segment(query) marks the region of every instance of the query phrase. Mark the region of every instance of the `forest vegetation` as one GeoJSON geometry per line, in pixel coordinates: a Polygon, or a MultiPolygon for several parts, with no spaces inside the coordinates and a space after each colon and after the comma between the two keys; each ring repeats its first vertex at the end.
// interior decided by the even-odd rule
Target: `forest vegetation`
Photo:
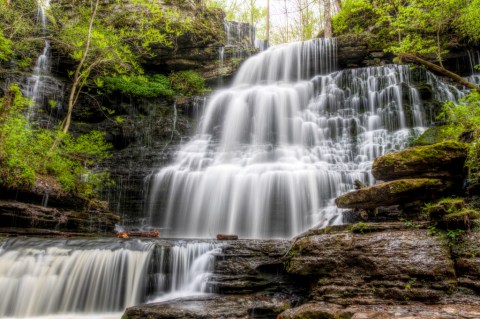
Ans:
{"type": "MultiPolygon", "coordinates": [[[[155,97],[190,96],[207,92],[204,79],[191,70],[168,74],[147,73],[142,62],[160,48],[175,49],[180,38],[187,33],[201,42],[205,30],[212,27],[207,16],[197,15],[186,15],[179,9],[189,1],[134,0],[115,2],[108,7],[100,0],[53,1],[47,13],[49,26],[44,31],[38,20],[37,0],[18,1],[2,0],[0,4],[0,78],[6,79],[8,75],[29,73],[46,40],[51,41],[61,55],[68,57],[71,67],[68,71],[70,84],[64,118],[54,130],[43,128],[34,123],[28,124],[23,111],[30,102],[22,97],[18,86],[12,85],[2,93],[0,157],[2,171],[0,175],[2,183],[13,186],[32,185],[37,175],[54,174],[65,188],[89,194],[106,180],[102,178],[83,178],[93,175],[94,163],[108,156],[108,145],[102,142],[102,134],[93,131],[88,137],[72,136],[69,132],[73,111],[82,95],[95,96],[116,92],[127,95],[151,98],[155,97]],[[29,147],[32,143],[37,145],[38,149],[29,147]],[[93,143],[83,143],[86,138],[93,143]]],[[[398,63],[412,62],[442,73],[475,91],[477,86],[444,68],[443,61],[450,48],[459,44],[477,45],[480,40],[480,0],[320,0],[316,1],[298,0],[283,1],[282,25],[269,29],[270,8],[262,5],[257,0],[241,1],[225,1],[208,0],[194,2],[204,10],[215,12],[225,10],[226,18],[247,22],[257,27],[257,36],[269,39],[274,43],[303,40],[319,36],[361,35],[367,37],[369,42],[378,49],[395,54],[398,63]]],[[[442,116],[454,129],[472,132],[477,142],[480,113],[478,114],[479,94],[471,94],[457,106],[447,102],[442,116]]],[[[478,145],[474,141],[469,164],[472,170],[480,157],[478,145]]]]}

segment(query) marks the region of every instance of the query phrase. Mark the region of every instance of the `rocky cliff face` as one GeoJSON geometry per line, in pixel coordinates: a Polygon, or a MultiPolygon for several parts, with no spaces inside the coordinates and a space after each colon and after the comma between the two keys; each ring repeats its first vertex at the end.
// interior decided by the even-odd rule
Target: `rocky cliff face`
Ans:
{"type": "Polygon", "coordinates": [[[33,189],[8,189],[0,186],[0,234],[46,236],[63,236],[67,237],[74,236],[103,235],[111,236],[114,232],[115,224],[119,222],[119,217],[108,209],[108,203],[95,200],[89,200],[63,192],[57,182],[51,179],[40,178],[33,189]]]}

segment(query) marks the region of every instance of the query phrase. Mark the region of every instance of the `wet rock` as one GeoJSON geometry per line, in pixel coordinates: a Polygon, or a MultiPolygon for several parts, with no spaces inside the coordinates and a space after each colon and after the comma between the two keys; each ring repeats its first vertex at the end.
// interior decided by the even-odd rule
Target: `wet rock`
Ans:
{"type": "Polygon", "coordinates": [[[429,236],[426,229],[408,228],[400,222],[396,230],[393,224],[375,230],[375,225],[366,223],[364,228],[370,230],[358,234],[345,230],[327,234],[308,236],[297,240],[292,247],[285,262],[287,273],[309,279],[313,286],[310,294],[314,300],[329,302],[341,305],[372,304],[387,300],[395,300],[399,301],[414,300],[432,302],[448,295],[456,286],[454,264],[450,256],[447,243],[440,238],[429,236]]]}
{"type": "Polygon", "coordinates": [[[210,283],[215,290],[220,293],[231,294],[241,294],[262,291],[275,291],[288,290],[289,283],[287,278],[284,277],[284,272],[281,258],[286,254],[291,244],[291,241],[285,240],[239,240],[237,241],[229,242],[222,247],[221,252],[216,254],[215,265],[215,271],[210,280],[210,283]]]}
{"type": "Polygon", "coordinates": [[[279,294],[259,294],[255,295],[229,296],[203,296],[184,298],[174,300],[161,303],[144,305],[128,308],[121,319],[148,319],[152,318],[161,319],[181,318],[188,319],[203,319],[246,318],[274,318],[284,310],[290,307],[291,301],[287,296],[279,294]]]}
{"type": "MultiPolygon", "coordinates": [[[[452,250],[455,257],[456,273],[458,280],[458,285],[466,288],[472,291],[472,293],[480,293],[480,230],[473,225],[472,224],[473,231],[464,233],[461,237],[455,244],[452,250]]],[[[478,221],[477,226],[478,228],[478,221]]]]}
{"type": "Polygon", "coordinates": [[[113,233],[114,228],[116,223],[118,223],[120,218],[103,207],[93,203],[89,206],[86,206],[82,211],[78,211],[67,209],[60,207],[45,207],[37,205],[8,200],[0,200],[0,233],[34,235],[64,235],[64,233],[81,235],[113,233]]]}
{"type": "Polygon", "coordinates": [[[413,318],[422,319],[455,319],[459,318],[472,319],[480,317],[480,309],[478,304],[473,304],[469,305],[461,304],[427,305],[413,305],[409,306],[389,305],[363,306],[355,306],[344,308],[339,307],[335,305],[319,303],[309,303],[296,308],[287,310],[278,316],[278,319],[302,319],[306,318],[327,319],[385,319],[400,318],[409,319],[413,318]]]}
{"type": "Polygon", "coordinates": [[[86,199],[64,191],[54,178],[46,177],[40,177],[32,188],[10,189],[0,186],[0,232],[12,234],[47,234],[66,233],[76,233],[85,235],[95,233],[113,233],[115,224],[119,222],[120,218],[109,210],[107,202],[86,199]]]}
{"type": "Polygon", "coordinates": [[[347,193],[339,197],[334,201],[339,208],[358,208],[369,209],[383,206],[402,205],[419,200],[432,200],[441,196],[452,187],[451,183],[437,179],[420,178],[416,179],[404,179],[378,184],[347,193]]]}
{"type": "Polygon", "coordinates": [[[462,179],[463,175],[463,167],[467,153],[467,147],[465,144],[452,141],[445,142],[426,146],[413,147],[398,152],[387,154],[376,159],[372,166],[372,173],[376,179],[380,180],[389,181],[402,178],[418,178],[422,177],[429,178],[439,178],[462,179]]]}

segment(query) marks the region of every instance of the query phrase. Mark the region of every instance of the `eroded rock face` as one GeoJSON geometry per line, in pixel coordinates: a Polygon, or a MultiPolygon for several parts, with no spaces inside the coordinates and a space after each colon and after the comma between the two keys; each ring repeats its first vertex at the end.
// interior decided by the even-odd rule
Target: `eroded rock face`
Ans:
{"type": "Polygon", "coordinates": [[[219,296],[202,296],[178,299],[166,302],[154,304],[128,308],[121,319],[148,319],[152,318],[161,319],[181,318],[186,319],[217,319],[236,318],[240,319],[257,318],[274,318],[285,309],[290,307],[291,300],[286,296],[281,294],[268,295],[266,294],[256,294],[258,295],[219,296]]]}
{"type": "MultiPolygon", "coordinates": [[[[458,278],[458,285],[470,290],[472,294],[480,294],[480,232],[476,231],[472,232],[468,232],[464,234],[452,249],[453,254],[456,259],[455,266],[456,264],[456,274],[458,278]]],[[[478,228],[478,221],[477,226],[478,228]]]]}
{"type": "Polygon", "coordinates": [[[119,216],[108,210],[108,203],[95,200],[88,200],[62,191],[57,183],[47,180],[37,181],[35,186],[30,189],[8,189],[0,187],[0,233],[27,235],[77,235],[84,236],[90,234],[112,234],[116,223],[120,220],[119,216]]]}
{"type": "Polygon", "coordinates": [[[426,229],[407,229],[398,222],[400,229],[369,232],[362,234],[355,234],[345,230],[328,234],[314,235],[298,239],[291,248],[286,264],[286,269],[289,274],[314,278],[311,294],[314,300],[330,302],[341,305],[360,304],[374,304],[382,300],[396,300],[400,302],[415,300],[433,302],[449,294],[456,287],[454,264],[450,256],[447,243],[437,237],[429,236],[426,229]]]}
{"type": "Polygon", "coordinates": [[[285,290],[289,285],[283,275],[283,267],[282,258],[287,252],[292,242],[287,240],[242,240],[238,241],[231,241],[223,247],[220,253],[216,254],[215,267],[215,272],[210,281],[215,291],[224,294],[238,294],[253,293],[261,291],[278,291],[285,290]]]}
{"type": "Polygon", "coordinates": [[[413,318],[420,319],[455,319],[459,318],[472,319],[480,317],[480,309],[478,304],[471,305],[459,304],[435,305],[398,306],[390,305],[364,306],[355,306],[344,308],[339,307],[335,305],[319,303],[309,303],[296,308],[287,310],[277,317],[279,319],[303,319],[307,318],[324,319],[385,319],[400,318],[409,319],[413,318]]]}
{"type": "Polygon", "coordinates": [[[376,179],[386,181],[404,178],[439,178],[462,179],[463,175],[463,168],[467,153],[467,147],[465,144],[452,141],[445,142],[432,145],[408,148],[398,152],[390,153],[376,159],[372,166],[372,173],[376,179]]]}
{"type": "Polygon", "coordinates": [[[408,203],[420,200],[431,200],[439,197],[452,188],[452,184],[448,181],[443,181],[439,179],[420,178],[412,179],[404,179],[378,184],[347,193],[339,197],[334,201],[339,208],[360,208],[367,209],[408,203]]]}

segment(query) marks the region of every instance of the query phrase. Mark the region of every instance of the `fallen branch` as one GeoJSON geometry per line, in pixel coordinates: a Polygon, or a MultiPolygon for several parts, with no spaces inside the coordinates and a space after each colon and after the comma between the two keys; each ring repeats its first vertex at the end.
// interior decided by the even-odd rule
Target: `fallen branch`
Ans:
{"type": "Polygon", "coordinates": [[[441,74],[450,78],[456,82],[463,85],[471,90],[475,90],[480,92],[480,87],[468,81],[462,77],[457,74],[450,71],[440,66],[425,60],[413,54],[404,53],[397,55],[403,60],[408,60],[422,65],[426,67],[430,70],[437,73],[441,74]]]}

